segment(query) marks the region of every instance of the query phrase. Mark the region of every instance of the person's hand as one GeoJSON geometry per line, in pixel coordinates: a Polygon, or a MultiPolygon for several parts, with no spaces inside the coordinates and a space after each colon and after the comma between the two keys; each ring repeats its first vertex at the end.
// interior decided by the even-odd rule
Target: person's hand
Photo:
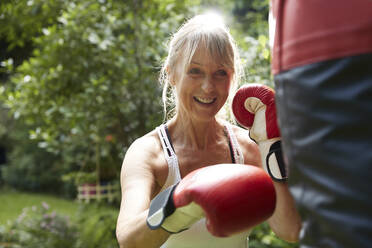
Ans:
{"type": "Polygon", "coordinates": [[[273,179],[279,181],[287,180],[287,172],[281,149],[281,139],[277,119],[275,101],[275,92],[270,88],[264,85],[258,84],[246,84],[239,89],[236,93],[233,100],[232,107],[235,118],[240,125],[250,130],[249,135],[259,146],[264,169],[268,172],[273,179]]]}
{"type": "Polygon", "coordinates": [[[261,168],[248,165],[236,164],[219,164],[198,169],[190,173],[178,183],[158,194],[151,202],[147,222],[148,226],[152,229],[156,229],[160,227],[171,233],[177,233],[187,229],[194,223],[205,216],[207,229],[213,236],[223,237],[246,230],[268,219],[274,212],[276,201],[276,195],[272,180],[261,168]]]}

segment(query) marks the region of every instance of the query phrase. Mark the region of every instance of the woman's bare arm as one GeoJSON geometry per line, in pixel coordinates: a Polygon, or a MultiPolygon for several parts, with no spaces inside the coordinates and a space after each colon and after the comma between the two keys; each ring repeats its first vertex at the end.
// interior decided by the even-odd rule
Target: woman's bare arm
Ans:
{"type": "Polygon", "coordinates": [[[140,138],[131,145],[127,152],[122,165],[121,178],[122,198],[120,210],[117,222],[116,234],[120,247],[131,248],[146,248],[159,247],[169,238],[169,233],[161,229],[153,231],[149,229],[146,223],[146,219],[150,202],[155,190],[156,181],[152,165],[154,158],[152,157],[151,146],[148,141],[149,138],[140,138]]]}
{"type": "MultiPolygon", "coordinates": [[[[288,242],[297,242],[299,237],[299,233],[301,228],[301,219],[299,214],[296,209],[294,200],[288,188],[287,183],[283,182],[275,182],[274,180],[274,185],[277,197],[276,202],[276,207],[274,213],[268,220],[270,227],[277,236],[282,239],[288,242]]],[[[250,140],[248,133],[245,129],[237,128],[234,130],[237,135],[240,144],[241,144],[245,157],[245,163],[261,167],[262,169],[261,157],[260,152],[258,146],[254,142],[250,140]]]]}
{"type": "Polygon", "coordinates": [[[276,208],[274,213],[271,218],[269,218],[268,222],[271,228],[276,235],[280,238],[288,242],[297,242],[299,239],[299,234],[301,227],[301,219],[297,210],[295,204],[294,200],[289,190],[286,182],[274,182],[274,186],[276,191],[277,198],[276,203],[276,208]]]}
{"type": "MultiPolygon", "coordinates": [[[[276,193],[276,207],[273,215],[268,219],[268,223],[275,234],[280,238],[288,242],[297,242],[299,239],[299,234],[301,227],[301,219],[299,214],[295,206],[294,200],[289,190],[288,186],[286,182],[277,182],[273,180],[274,185],[276,193]]],[[[260,159],[260,154],[257,146],[257,155],[260,159]]],[[[259,163],[262,169],[261,158],[259,163]]]]}

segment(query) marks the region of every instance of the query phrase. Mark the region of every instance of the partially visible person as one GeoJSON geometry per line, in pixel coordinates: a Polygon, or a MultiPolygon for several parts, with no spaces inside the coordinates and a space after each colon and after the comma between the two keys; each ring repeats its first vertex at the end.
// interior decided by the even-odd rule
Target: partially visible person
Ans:
{"type": "MultiPolygon", "coordinates": [[[[190,226],[187,230],[174,234],[162,228],[151,230],[147,225],[150,203],[156,199],[175,184],[181,181],[180,185],[184,185],[186,175],[197,170],[220,164],[228,164],[232,167],[236,164],[261,167],[260,153],[256,144],[248,138],[247,131],[229,123],[222,111],[226,102],[229,104],[241,74],[239,57],[235,43],[224,23],[213,15],[200,15],[188,20],[172,37],[169,44],[169,52],[162,69],[160,79],[164,84],[163,99],[165,106],[170,93],[175,105],[174,114],[168,121],[149,133],[137,139],[128,149],[123,162],[121,176],[122,200],[117,225],[117,237],[121,248],[142,247],[146,248],[157,247],[193,247],[225,247],[244,248],[248,247],[249,229],[224,238],[215,237],[207,230],[205,217],[190,226]]],[[[293,242],[297,241],[300,224],[299,216],[294,206],[294,202],[285,183],[274,182],[276,197],[276,206],[275,211],[268,221],[271,228],[281,239],[293,242]]],[[[247,208],[247,212],[238,212],[243,216],[257,214],[250,213],[247,208]]],[[[179,228],[169,230],[181,231],[179,228]]],[[[226,174],[230,174],[229,169],[226,174]]]]}
{"type": "Polygon", "coordinates": [[[282,135],[283,148],[289,167],[289,184],[303,221],[299,247],[310,248],[372,247],[372,186],[372,106],[372,0],[286,0],[271,0],[270,33],[273,47],[272,54],[272,70],[274,77],[280,130],[282,135]]]}

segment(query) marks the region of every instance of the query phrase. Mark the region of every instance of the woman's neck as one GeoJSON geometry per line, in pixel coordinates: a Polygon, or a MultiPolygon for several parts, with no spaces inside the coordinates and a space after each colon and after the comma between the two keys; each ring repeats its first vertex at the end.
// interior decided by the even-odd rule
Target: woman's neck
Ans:
{"type": "Polygon", "coordinates": [[[218,128],[222,125],[214,118],[208,121],[198,121],[191,119],[178,115],[176,115],[173,119],[168,122],[168,127],[172,135],[172,139],[173,143],[197,150],[202,150],[207,149],[211,145],[215,145],[218,138],[218,132],[222,129],[218,128]]]}

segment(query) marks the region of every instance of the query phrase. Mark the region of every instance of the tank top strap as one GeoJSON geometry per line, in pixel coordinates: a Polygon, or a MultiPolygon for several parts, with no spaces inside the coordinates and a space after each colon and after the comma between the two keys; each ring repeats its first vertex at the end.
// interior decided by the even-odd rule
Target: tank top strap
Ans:
{"type": "Polygon", "coordinates": [[[163,150],[168,166],[168,176],[162,190],[180,181],[181,179],[179,168],[178,158],[177,157],[174,150],[173,151],[172,145],[168,137],[165,124],[161,124],[160,126],[156,128],[159,137],[163,150]]]}
{"type": "Polygon", "coordinates": [[[241,150],[240,146],[234,133],[232,129],[232,128],[231,124],[227,123],[224,126],[229,139],[230,145],[231,143],[232,152],[234,159],[235,163],[244,164],[244,157],[241,150]]]}

